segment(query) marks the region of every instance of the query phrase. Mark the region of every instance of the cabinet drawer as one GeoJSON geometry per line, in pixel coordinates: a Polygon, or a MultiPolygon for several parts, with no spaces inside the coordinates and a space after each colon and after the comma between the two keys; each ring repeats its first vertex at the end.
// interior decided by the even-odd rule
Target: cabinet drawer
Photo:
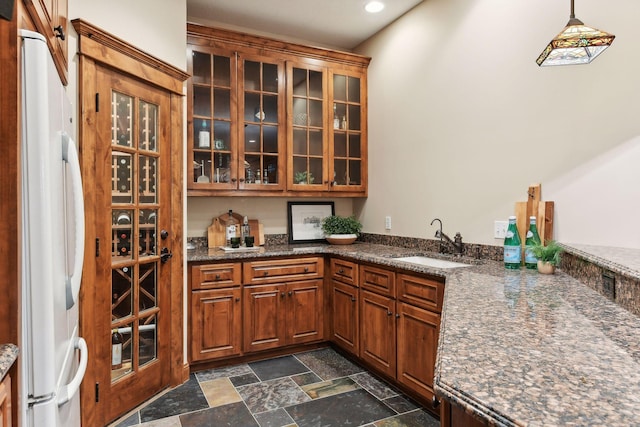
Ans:
{"type": "Polygon", "coordinates": [[[444,281],[433,278],[420,277],[404,274],[398,274],[397,278],[398,286],[398,298],[403,301],[434,311],[440,312],[442,307],[444,288],[444,281]]]}
{"type": "Polygon", "coordinates": [[[241,278],[242,274],[241,263],[223,263],[219,264],[209,264],[192,266],[191,273],[191,290],[222,288],[241,284],[241,278]]]}
{"type": "Polygon", "coordinates": [[[361,288],[385,295],[395,297],[395,276],[394,272],[375,267],[364,265],[360,266],[360,278],[361,288]]]}
{"type": "Polygon", "coordinates": [[[244,264],[244,284],[255,284],[278,283],[302,280],[310,278],[319,278],[323,277],[323,260],[319,257],[312,257],[308,258],[304,258],[273,260],[246,262],[244,264]]]}
{"type": "Polygon", "coordinates": [[[330,262],[331,276],[332,279],[354,286],[358,286],[358,267],[356,263],[339,259],[332,258],[330,262]]]}

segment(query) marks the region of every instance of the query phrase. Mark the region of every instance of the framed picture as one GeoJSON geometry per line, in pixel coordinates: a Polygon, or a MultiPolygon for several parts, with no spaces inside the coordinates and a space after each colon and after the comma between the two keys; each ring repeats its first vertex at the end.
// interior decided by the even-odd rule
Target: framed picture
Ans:
{"type": "Polygon", "coordinates": [[[288,219],[289,243],[301,243],[320,242],[324,240],[324,234],[321,227],[322,220],[326,217],[334,215],[335,211],[334,202],[288,202],[288,219]]]}

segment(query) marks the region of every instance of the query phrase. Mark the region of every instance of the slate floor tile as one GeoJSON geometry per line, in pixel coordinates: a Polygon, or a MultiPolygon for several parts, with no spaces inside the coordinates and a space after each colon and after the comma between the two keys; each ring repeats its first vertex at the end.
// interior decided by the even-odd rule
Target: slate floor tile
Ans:
{"type": "Polygon", "coordinates": [[[140,417],[142,422],[150,421],[198,410],[208,408],[208,404],[206,399],[195,376],[192,374],[187,382],[174,389],[169,391],[140,410],[140,417]]]}
{"type": "Polygon", "coordinates": [[[239,402],[185,414],[180,416],[181,427],[260,427],[245,405],[241,402],[239,402]]]}
{"type": "Polygon", "coordinates": [[[354,391],[338,394],[285,408],[299,427],[331,427],[358,426],[393,416],[395,412],[364,390],[359,389],[354,391]]]}
{"type": "Polygon", "coordinates": [[[252,413],[259,413],[308,401],[310,398],[307,394],[303,392],[295,382],[289,378],[285,377],[240,387],[238,387],[238,391],[247,406],[252,413]]]}
{"type": "Polygon", "coordinates": [[[285,356],[272,359],[249,363],[249,366],[260,380],[263,381],[294,375],[309,371],[309,369],[292,356],[285,356]]]}

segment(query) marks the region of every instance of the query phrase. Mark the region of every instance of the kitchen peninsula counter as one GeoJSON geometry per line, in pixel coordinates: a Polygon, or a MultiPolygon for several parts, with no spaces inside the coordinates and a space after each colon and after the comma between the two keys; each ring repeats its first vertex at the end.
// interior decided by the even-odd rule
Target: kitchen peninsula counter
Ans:
{"type": "Polygon", "coordinates": [[[437,394],[491,425],[512,426],[592,425],[625,426],[636,424],[640,418],[640,318],[636,316],[562,271],[549,276],[525,269],[515,271],[505,270],[501,262],[481,260],[467,260],[472,266],[448,270],[426,267],[395,261],[393,257],[417,254],[416,250],[363,243],[357,243],[346,247],[322,245],[295,247],[287,245],[262,249],[262,253],[227,254],[202,250],[188,251],[188,261],[210,261],[261,257],[327,254],[446,277],[445,293],[435,374],[435,390],[437,394]]]}

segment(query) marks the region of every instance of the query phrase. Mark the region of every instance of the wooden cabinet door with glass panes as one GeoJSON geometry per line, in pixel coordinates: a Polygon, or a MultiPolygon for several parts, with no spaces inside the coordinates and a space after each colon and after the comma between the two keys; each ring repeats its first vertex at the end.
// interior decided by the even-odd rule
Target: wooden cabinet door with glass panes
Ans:
{"type": "Polygon", "coordinates": [[[284,153],[284,127],[280,125],[284,120],[284,63],[270,58],[240,54],[238,62],[239,72],[238,100],[239,104],[239,160],[239,189],[261,191],[280,190],[284,189],[284,165],[282,161],[282,153],[284,153]]]}
{"type": "Polygon", "coordinates": [[[189,116],[193,119],[188,131],[190,148],[187,172],[188,188],[213,189],[237,189],[237,126],[236,119],[237,113],[236,92],[236,56],[234,52],[222,50],[212,53],[190,50],[189,71],[192,76],[188,89],[188,96],[192,101],[189,105],[191,109],[189,116]]]}
{"type": "Polygon", "coordinates": [[[284,116],[284,63],[257,56],[247,56],[220,49],[201,51],[194,47],[190,52],[190,69],[192,77],[187,94],[192,101],[192,125],[189,130],[190,151],[190,165],[188,173],[188,189],[243,190],[282,190],[284,186],[284,170],[280,167],[284,141],[283,131],[280,125],[284,116]]]}
{"type": "Polygon", "coordinates": [[[330,88],[330,96],[332,102],[329,160],[330,190],[351,192],[358,191],[366,191],[367,178],[366,115],[366,81],[361,72],[336,71],[330,70],[329,74],[330,88]]]}
{"type": "Polygon", "coordinates": [[[287,63],[288,121],[288,165],[287,169],[289,173],[287,180],[289,190],[306,191],[324,191],[329,188],[328,169],[327,159],[328,155],[327,144],[328,139],[327,130],[328,123],[326,111],[327,89],[327,68],[295,63],[287,63]]]}

